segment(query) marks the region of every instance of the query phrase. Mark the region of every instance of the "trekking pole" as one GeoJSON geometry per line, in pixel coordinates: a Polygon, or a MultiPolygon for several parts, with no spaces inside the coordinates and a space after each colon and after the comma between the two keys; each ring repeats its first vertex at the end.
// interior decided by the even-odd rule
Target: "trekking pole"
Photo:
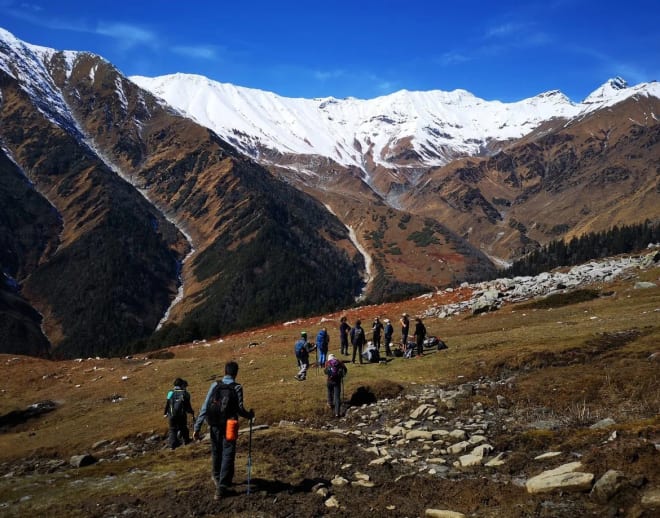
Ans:
{"type": "Polygon", "coordinates": [[[252,462],[251,455],[252,433],[253,427],[252,429],[253,419],[251,418],[249,422],[249,443],[248,447],[247,468],[247,494],[250,495],[251,475],[252,462]]]}

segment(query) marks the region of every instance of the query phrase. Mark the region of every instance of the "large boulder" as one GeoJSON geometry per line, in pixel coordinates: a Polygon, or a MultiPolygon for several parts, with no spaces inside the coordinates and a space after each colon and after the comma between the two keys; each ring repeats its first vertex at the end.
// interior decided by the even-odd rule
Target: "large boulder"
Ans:
{"type": "Polygon", "coordinates": [[[583,465],[579,462],[572,462],[544,472],[527,480],[526,485],[527,491],[532,494],[559,491],[585,491],[591,489],[594,475],[577,471],[583,465]]]}

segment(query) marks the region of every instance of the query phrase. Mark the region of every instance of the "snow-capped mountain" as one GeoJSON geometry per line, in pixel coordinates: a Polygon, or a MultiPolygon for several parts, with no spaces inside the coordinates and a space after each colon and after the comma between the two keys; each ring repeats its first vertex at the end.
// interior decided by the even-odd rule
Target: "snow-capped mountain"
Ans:
{"type": "Polygon", "coordinates": [[[512,103],[483,100],[464,90],[416,92],[402,90],[393,94],[368,100],[327,98],[317,99],[288,98],[264,91],[215,82],[198,75],[176,74],[152,78],[135,76],[130,79],[236,145],[245,152],[258,159],[266,148],[282,154],[317,155],[328,158],[344,166],[357,166],[370,174],[370,164],[390,168],[442,166],[459,156],[482,155],[491,143],[520,138],[552,118],[570,119],[637,94],[660,96],[660,83],[646,83],[629,89],[622,78],[612,79],[596,90],[581,103],[575,103],[557,90],[512,103]]]}

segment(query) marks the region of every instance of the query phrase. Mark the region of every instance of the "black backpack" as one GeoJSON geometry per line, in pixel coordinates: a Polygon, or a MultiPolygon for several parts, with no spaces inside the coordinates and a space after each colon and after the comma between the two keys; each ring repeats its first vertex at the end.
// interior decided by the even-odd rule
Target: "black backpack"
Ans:
{"type": "Polygon", "coordinates": [[[173,390],[172,394],[169,400],[169,404],[170,414],[171,417],[183,417],[186,413],[186,390],[173,390]]]}
{"type": "Polygon", "coordinates": [[[207,421],[210,426],[222,427],[226,423],[227,419],[238,416],[238,397],[235,388],[236,383],[225,384],[221,382],[218,382],[212,394],[206,409],[206,417],[207,421]]]}

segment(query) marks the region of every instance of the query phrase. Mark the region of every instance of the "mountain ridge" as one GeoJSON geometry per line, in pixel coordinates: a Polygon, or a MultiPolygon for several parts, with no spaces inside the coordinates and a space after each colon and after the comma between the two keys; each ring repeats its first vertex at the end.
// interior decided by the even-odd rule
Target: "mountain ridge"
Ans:
{"type": "Polygon", "coordinates": [[[464,90],[448,92],[437,90],[422,92],[402,90],[389,95],[367,100],[326,98],[306,99],[281,97],[274,93],[213,81],[203,76],[178,73],[154,78],[133,75],[130,79],[225,138],[254,158],[260,159],[260,147],[274,150],[280,153],[314,154],[328,158],[344,166],[360,167],[369,175],[369,168],[365,166],[366,150],[371,150],[375,165],[394,168],[442,166],[458,156],[481,155],[491,142],[500,142],[522,137],[552,118],[574,118],[637,94],[650,94],[660,98],[660,84],[644,83],[629,88],[621,77],[609,80],[587,97],[583,103],[575,103],[556,89],[517,102],[485,101],[464,90]],[[416,156],[411,165],[395,159],[396,142],[410,138],[416,156]],[[620,88],[605,88],[616,83],[620,88]],[[378,138],[368,137],[378,133],[378,138]]]}

